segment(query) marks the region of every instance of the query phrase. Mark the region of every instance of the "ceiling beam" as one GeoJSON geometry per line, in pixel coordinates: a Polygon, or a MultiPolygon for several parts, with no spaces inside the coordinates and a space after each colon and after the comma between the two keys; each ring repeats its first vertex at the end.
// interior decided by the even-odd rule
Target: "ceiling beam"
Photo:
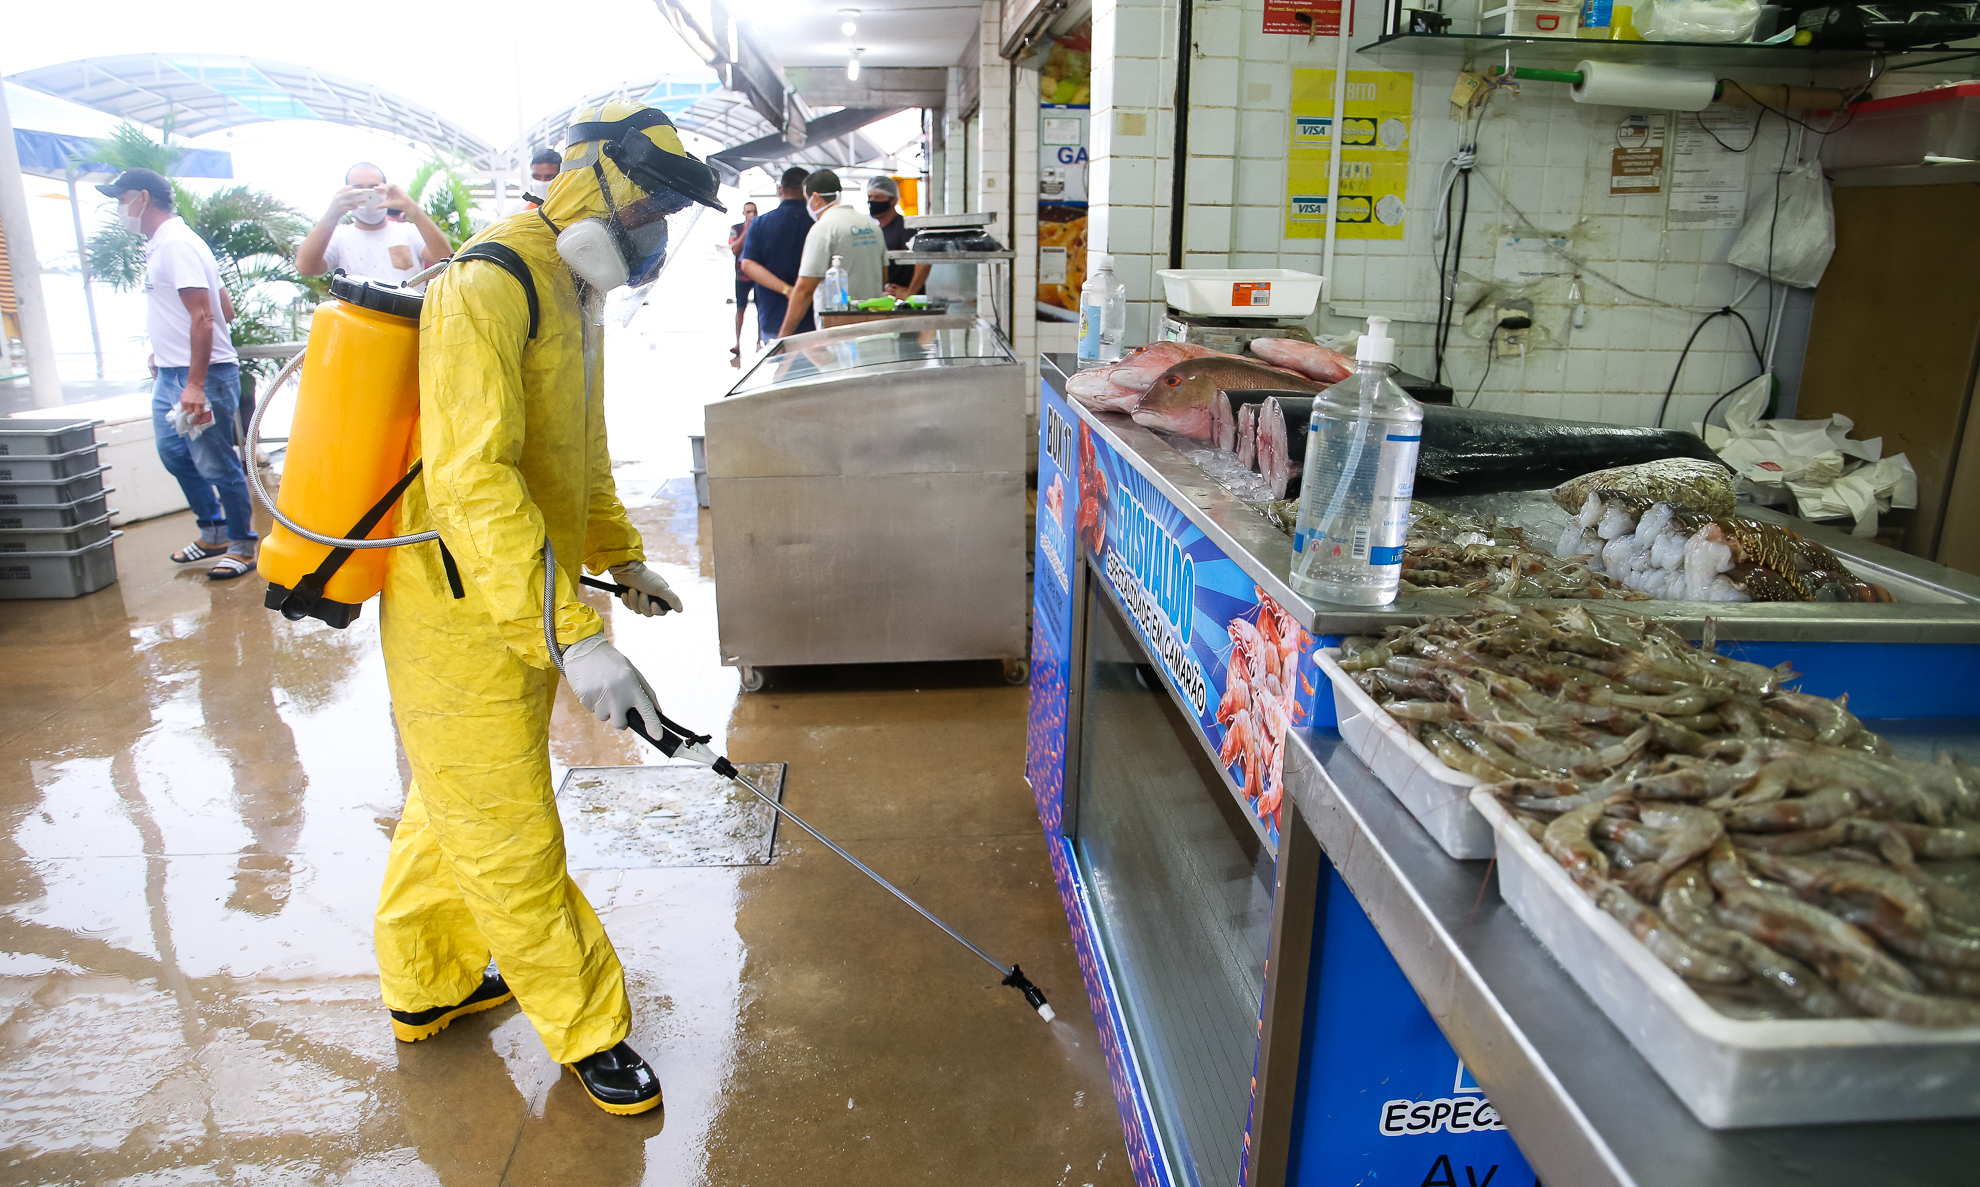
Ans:
{"type": "Polygon", "coordinates": [[[943,108],[946,99],[947,69],[942,67],[864,67],[857,82],[847,81],[843,67],[791,66],[784,69],[791,85],[812,108],[851,107],[943,108]]]}

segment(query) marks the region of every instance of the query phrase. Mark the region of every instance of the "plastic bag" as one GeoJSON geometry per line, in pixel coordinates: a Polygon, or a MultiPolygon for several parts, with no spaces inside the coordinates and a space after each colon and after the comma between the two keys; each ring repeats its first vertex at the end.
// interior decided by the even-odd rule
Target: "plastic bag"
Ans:
{"type": "Polygon", "coordinates": [[[1777,178],[1778,213],[1775,188],[1765,188],[1748,212],[1745,223],[1728,255],[1728,262],[1743,269],[1795,287],[1814,289],[1820,280],[1835,249],[1835,226],[1829,186],[1818,161],[1812,160],[1777,178]]]}
{"type": "Polygon", "coordinates": [[[1739,42],[1747,40],[1757,27],[1761,13],[1761,0],[1651,0],[1648,15],[1635,20],[1635,24],[1645,37],[1654,41],[1707,42],[1739,42]]]}
{"type": "Polygon", "coordinates": [[[1792,500],[1799,515],[1810,520],[1853,519],[1852,535],[1866,539],[1875,536],[1880,512],[1917,507],[1917,477],[1906,455],[1882,456],[1883,438],[1860,440],[1849,437],[1855,422],[1839,413],[1824,420],[1759,419],[1766,409],[1771,383],[1765,374],[1736,393],[1726,408],[1724,428],[1704,424],[1697,427],[1709,446],[1741,476],[1741,489],[1761,504],[1778,505],[1792,500]]]}

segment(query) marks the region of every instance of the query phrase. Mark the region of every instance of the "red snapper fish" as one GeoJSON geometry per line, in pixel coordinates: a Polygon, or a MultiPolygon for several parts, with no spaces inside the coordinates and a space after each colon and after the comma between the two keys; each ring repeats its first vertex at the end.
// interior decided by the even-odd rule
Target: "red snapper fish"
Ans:
{"type": "Polygon", "coordinates": [[[1258,389],[1316,391],[1318,385],[1301,374],[1233,356],[1219,356],[1187,360],[1169,368],[1144,396],[1131,415],[1137,424],[1197,440],[1213,441],[1220,435],[1213,404],[1219,391],[1258,389]]]}
{"type": "Polygon", "coordinates": [[[1083,405],[1095,411],[1132,412],[1145,394],[1169,368],[1187,360],[1211,356],[1234,358],[1193,344],[1158,342],[1134,349],[1113,365],[1083,369],[1068,379],[1067,394],[1083,405]]]}
{"type": "Polygon", "coordinates": [[[1258,357],[1276,366],[1287,368],[1324,385],[1331,385],[1355,373],[1358,365],[1353,358],[1320,345],[1296,339],[1264,337],[1252,339],[1248,348],[1258,357]]]}

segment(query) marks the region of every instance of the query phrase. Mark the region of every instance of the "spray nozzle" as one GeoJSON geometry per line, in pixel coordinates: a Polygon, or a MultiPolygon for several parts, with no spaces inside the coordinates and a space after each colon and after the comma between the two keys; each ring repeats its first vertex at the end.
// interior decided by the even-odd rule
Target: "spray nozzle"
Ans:
{"type": "Polygon", "coordinates": [[[1368,330],[1359,339],[1356,348],[1357,361],[1390,364],[1395,360],[1395,342],[1387,333],[1391,319],[1385,316],[1373,315],[1368,318],[1368,330]]]}
{"type": "Polygon", "coordinates": [[[1050,1023],[1056,1018],[1055,1011],[1047,1002],[1043,994],[1022,972],[1019,966],[1013,965],[1001,984],[1019,989],[1023,994],[1028,1005],[1039,1013],[1042,1019],[1050,1023]]]}

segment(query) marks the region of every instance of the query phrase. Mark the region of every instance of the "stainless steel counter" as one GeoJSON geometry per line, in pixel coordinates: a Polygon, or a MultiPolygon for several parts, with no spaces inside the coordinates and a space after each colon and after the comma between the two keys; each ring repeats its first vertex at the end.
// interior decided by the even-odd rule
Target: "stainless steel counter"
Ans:
{"type": "Polygon", "coordinates": [[[1483,1088],[1544,1183],[1574,1187],[1766,1187],[1770,1185],[1880,1187],[1969,1183],[1980,1177],[1980,1120],[1715,1131],[1700,1125],[1501,900],[1489,861],[1452,861],[1337,737],[1325,731],[1289,736],[1284,779],[1290,798],[1449,1041],[1483,1088]]]}
{"type": "MultiPolygon", "coordinates": [[[[1889,584],[1901,598],[1911,590],[1928,599],[1889,604],[1715,603],[1652,601],[1622,603],[1632,613],[1663,619],[1694,638],[1702,634],[1707,615],[1716,620],[1719,638],[1752,641],[1805,641],[1913,643],[1980,643],[1980,578],[1762,508],[1752,513],[1787,524],[1836,552],[1866,579],[1889,584]]],[[[1177,449],[1124,414],[1092,414],[1095,429],[1255,580],[1318,635],[1376,632],[1386,625],[1413,622],[1428,616],[1461,613],[1476,606],[1464,598],[1413,596],[1377,610],[1341,608],[1306,601],[1285,580],[1291,564],[1291,540],[1215,482],[1177,449]]],[[[1071,356],[1049,353],[1042,358],[1043,378],[1059,390],[1078,366],[1071,356]]]]}

